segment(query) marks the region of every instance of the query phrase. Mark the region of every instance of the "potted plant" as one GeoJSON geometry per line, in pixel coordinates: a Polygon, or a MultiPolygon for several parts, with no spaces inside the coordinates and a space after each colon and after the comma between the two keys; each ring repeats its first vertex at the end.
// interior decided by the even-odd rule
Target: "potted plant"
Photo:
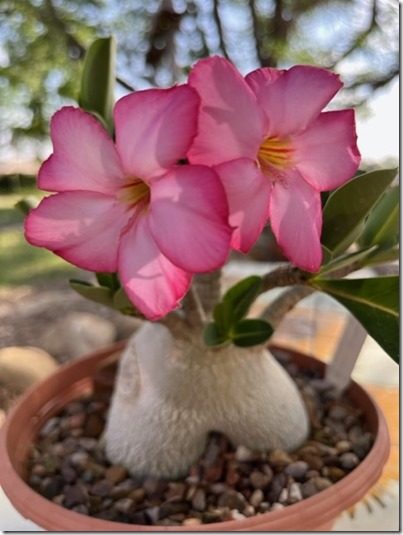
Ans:
{"type": "MultiPolygon", "coordinates": [[[[368,430],[376,435],[371,451],[368,445],[360,459],[344,444],[345,451],[322,443],[320,464],[294,460],[293,452],[312,446],[312,417],[296,382],[264,347],[280,320],[301,298],[314,291],[323,291],[343,304],[394,359],[398,352],[398,278],[394,276],[367,278],[343,278],[361,268],[397,259],[397,195],[392,185],[395,169],[360,173],[353,110],[321,111],[342,86],[338,77],[325,69],[298,65],[288,70],[260,69],[243,78],[228,61],[216,56],[196,63],[186,84],[167,89],[153,89],[131,93],[113,105],[114,40],[101,38],[89,50],[85,66],[79,108],[67,107],[56,113],[50,126],[54,152],[40,169],[38,187],[53,193],[28,214],[25,227],[28,242],[45,247],[77,266],[96,273],[96,285],[75,280],[70,283],[82,296],[147,320],[124,347],[107,418],[100,440],[105,461],[113,466],[115,475],[98,483],[97,519],[79,499],[70,499],[70,512],[65,492],[87,492],[74,474],[53,492],[46,500],[22,482],[30,444],[50,418],[65,408],[69,423],[75,414],[69,403],[90,391],[99,365],[117,351],[115,347],[67,366],[27,395],[11,414],[2,432],[2,452],[7,458],[0,484],[21,513],[48,529],[99,530],[166,529],[226,530],[261,529],[326,529],[341,509],[351,506],[379,476],[388,453],[388,437],[383,417],[365,392],[353,383],[347,395],[365,415],[367,430],[357,429],[369,439],[368,430]],[[261,277],[251,275],[221,295],[220,274],[231,248],[246,253],[256,241],[268,220],[279,245],[291,262],[261,277]],[[246,462],[224,498],[212,498],[205,488],[200,491],[194,467],[204,452],[203,467],[209,467],[209,454],[226,466],[226,485],[231,486],[229,471],[246,462]],[[275,288],[292,286],[256,318],[246,317],[258,296],[275,288]],[[312,477],[334,483],[336,491],[325,482],[308,497],[300,493],[309,471],[312,477]],[[174,512],[168,518],[149,506],[158,491],[174,512]],[[122,477],[135,482],[129,498],[115,494],[122,477]],[[178,499],[172,483],[185,480],[194,490],[178,499]],[[120,506],[117,518],[132,518],[131,523],[118,522],[99,508],[102,501],[107,511],[120,506]],[[277,476],[285,481],[277,494],[271,489],[277,476]],[[183,502],[192,503],[193,516],[186,518],[183,502]],[[350,454],[350,467],[343,471],[342,454],[350,454]],[[218,503],[227,516],[212,517],[218,503]],[[19,446],[13,450],[19,432],[19,446]]],[[[292,356],[316,383],[316,397],[338,405],[335,390],[321,378],[323,366],[305,356],[292,356]]],[[[340,437],[346,432],[326,413],[340,437]]],[[[210,485],[222,482],[210,469],[210,485]]]]}

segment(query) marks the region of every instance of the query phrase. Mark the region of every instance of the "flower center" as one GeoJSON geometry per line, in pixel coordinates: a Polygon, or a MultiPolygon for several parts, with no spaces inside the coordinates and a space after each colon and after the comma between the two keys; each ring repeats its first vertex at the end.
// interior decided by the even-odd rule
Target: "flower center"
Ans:
{"type": "Polygon", "coordinates": [[[150,198],[150,188],[145,182],[140,179],[134,179],[130,178],[126,184],[121,188],[118,194],[118,199],[123,202],[131,206],[137,205],[141,203],[145,206],[149,204],[150,198]]]}
{"type": "Polygon", "coordinates": [[[273,167],[280,170],[288,167],[291,163],[293,149],[289,140],[282,138],[273,137],[269,138],[266,138],[260,147],[258,153],[258,161],[263,171],[272,169],[273,167]]]}

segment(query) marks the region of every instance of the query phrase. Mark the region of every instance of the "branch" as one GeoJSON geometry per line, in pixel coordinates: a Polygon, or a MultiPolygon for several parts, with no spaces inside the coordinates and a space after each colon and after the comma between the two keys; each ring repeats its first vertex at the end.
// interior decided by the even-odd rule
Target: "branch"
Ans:
{"type": "Polygon", "coordinates": [[[200,297],[194,283],[193,283],[190,289],[184,298],[182,303],[183,309],[185,315],[185,319],[188,325],[193,326],[202,326],[206,321],[206,314],[203,307],[200,297]]]}
{"type": "Polygon", "coordinates": [[[264,309],[260,317],[263,319],[267,320],[274,329],[278,327],[285,315],[297,305],[301,300],[315,292],[315,289],[305,286],[297,286],[285,292],[277,298],[264,309]]]}
{"type": "Polygon", "coordinates": [[[259,65],[262,67],[264,60],[261,49],[260,42],[259,22],[258,20],[256,6],[256,0],[250,0],[249,3],[252,21],[253,33],[255,42],[256,54],[259,61],[259,65]]]}
{"type": "Polygon", "coordinates": [[[377,26],[376,17],[377,17],[378,9],[377,0],[373,0],[372,7],[372,14],[371,19],[367,28],[359,33],[347,49],[335,60],[326,67],[330,69],[333,69],[343,60],[362,45],[363,43],[377,26]]]}
{"type": "Polygon", "coordinates": [[[278,268],[268,273],[263,276],[263,281],[261,293],[266,292],[274,288],[295,285],[299,285],[304,284],[309,280],[310,275],[291,265],[287,265],[278,268]]]}
{"type": "MultiPolygon", "coordinates": [[[[52,2],[52,0],[46,0],[46,13],[39,9],[36,10],[36,14],[43,24],[48,27],[52,25],[56,32],[60,33],[64,36],[68,50],[73,51],[71,58],[74,60],[80,60],[85,56],[86,50],[85,48],[72,33],[70,33],[64,20],[60,18],[55,7],[52,2]]],[[[116,76],[116,82],[129,91],[135,91],[135,88],[119,76],[116,76]]]]}
{"type": "Polygon", "coordinates": [[[219,12],[219,0],[214,0],[213,3],[213,17],[216,25],[219,38],[220,46],[221,49],[223,54],[226,59],[230,59],[227,50],[225,42],[223,29],[221,20],[219,12]]]}

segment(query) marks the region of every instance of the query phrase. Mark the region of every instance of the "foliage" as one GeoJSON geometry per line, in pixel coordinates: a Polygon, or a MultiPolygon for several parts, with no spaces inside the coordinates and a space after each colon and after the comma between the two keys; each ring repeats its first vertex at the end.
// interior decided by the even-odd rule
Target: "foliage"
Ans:
{"type": "Polygon", "coordinates": [[[0,43],[2,70],[0,76],[0,101],[7,104],[0,108],[2,119],[0,129],[8,143],[26,137],[41,140],[46,136],[49,117],[61,105],[76,100],[79,90],[79,80],[85,51],[94,38],[115,33],[119,36],[118,70],[136,89],[152,85],[166,85],[182,79],[190,64],[201,57],[219,53],[229,58],[243,71],[260,65],[285,66],[295,63],[317,64],[335,69],[343,74],[347,84],[343,104],[355,104],[367,100],[371,92],[387,84],[398,72],[397,6],[394,2],[375,0],[363,3],[359,0],[312,0],[308,1],[276,0],[269,3],[256,0],[216,0],[209,2],[187,0],[181,3],[132,0],[121,0],[117,3],[100,0],[66,0],[60,3],[53,0],[3,0],[0,5],[1,26],[0,43]],[[358,58],[360,62],[360,69],[351,69],[351,63],[358,58]]]}

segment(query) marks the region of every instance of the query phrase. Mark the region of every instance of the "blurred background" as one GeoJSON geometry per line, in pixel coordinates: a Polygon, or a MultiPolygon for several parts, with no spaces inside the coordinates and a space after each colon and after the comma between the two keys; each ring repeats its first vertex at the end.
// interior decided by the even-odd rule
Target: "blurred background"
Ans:
{"type": "MultiPolygon", "coordinates": [[[[342,76],[345,86],[331,104],[332,108],[356,106],[359,147],[363,157],[361,168],[394,167],[398,161],[398,142],[399,4],[397,0],[147,0],[0,0],[0,349],[0,417],[19,393],[30,383],[46,375],[59,363],[129,335],[135,326],[135,320],[83,299],[69,288],[68,279],[90,277],[45,250],[34,248],[25,243],[22,230],[23,216],[13,207],[22,197],[42,195],[35,188],[35,177],[41,161],[50,154],[49,119],[58,108],[66,104],[76,105],[85,52],[95,38],[114,34],[118,43],[116,99],[130,91],[155,86],[164,87],[185,79],[190,66],[199,59],[216,53],[228,57],[244,74],[260,66],[287,68],[295,63],[312,64],[333,69],[342,76]]],[[[279,342],[290,342],[290,332],[295,337],[295,347],[327,359],[333,351],[346,320],[334,306],[319,310],[319,297],[312,296],[310,303],[290,316],[276,335],[279,342]]],[[[377,364],[358,366],[358,379],[377,388],[387,387],[390,419],[397,439],[397,371],[387,356],[377,364]]],[[[227,282],[249,273],[267,271],[267,262],[282,260],[269,231],[265,232],[245,262],[235,257],[226,272],[227,282]]],[[[381,351],[376,344],[365,349],[376,361],[381,351]]],[[[393,497],[391,521],[394,527],[397,520],[397,502],[393,497]]],[[[389,479],[397,479],[397,452],[396,457],[389,479]]],[[[357,529],[348,524],[338,529],[357,529]]]]}

